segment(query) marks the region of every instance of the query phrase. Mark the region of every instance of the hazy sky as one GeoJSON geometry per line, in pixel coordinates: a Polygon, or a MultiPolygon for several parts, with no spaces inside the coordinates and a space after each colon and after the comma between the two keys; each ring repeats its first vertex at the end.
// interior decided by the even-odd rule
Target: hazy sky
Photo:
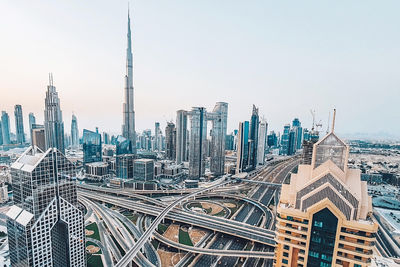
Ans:
{"type": "MultiPolygon", "coordinates": [[[[336,106],[338,111],[336,129],[343,133],[366,132],[384,132],[399,136],[400,130],[400,1],[224,1],[192,0],[170,1],[131,0],[131,12],[133,37],[136,126],[138,130],[154,127],[154,121],[161,121],[163,131],[167,120],[175,119],[177,109],[189,109],[193,106],[204,106],[211,110],[217,101],[229,102],[228,131],[236,128],[239,122],[250,118],[252,103],[256,104],[269,123],[269,129],[279,130],[297,116],[306,128],[311,126],[310,109],[315,109],[325,128],[329,110],[336,106]]],[[[55,85],[59,93],[66,131],[69,132],[72,112],[76,113],[80,130],[97,126],[103,131],[120,132],[122,121],[122,107],[124,82],[127,21],[127,1],[24,1],[2,0],[0,6],[0,110],[9,111],[13,132],[15,127],[13,110],[15,104],[22,104],[26,126],[29,112],[34,112],[40,124],[43,120],[44,100],[49,71],[53,73],[55,85]]]]}

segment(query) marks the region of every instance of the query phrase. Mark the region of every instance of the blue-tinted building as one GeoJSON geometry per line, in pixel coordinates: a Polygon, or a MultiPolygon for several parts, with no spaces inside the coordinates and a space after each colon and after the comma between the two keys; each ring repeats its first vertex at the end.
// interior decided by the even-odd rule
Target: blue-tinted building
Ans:
{"type": "Polygon", "coordinates": [[[284,128],[283,133],[281,137],[281,147],[280,154],[283,155],[288,155],[289,145],[289,139],[290,125],[288,124],[284,126],[284,128]]]}
{"type": "Polygon", "coordinates": [[[95,132],[85,129],[83,131],[83,143],[84,163],[97,162],[102,161],[102,148],[101,135],[97,132],[95,132]]]}
{"type": "Polygon", "coordinates": [[[259,120],[258,109],[254,104],[253,107],[250,126],[249,147],[249,167],[250,169],[254,169],[257,165],[257,158],[258,138],[259,120]]]}
{"type": "Polygon", "coordinates": [[[115,141],[116,145],[116,155],[132,154],[132,144],[130,140],[122,136],[118,136],[115,141]]]}
{"type": "Polygon", "coordinates": [[[239,173],[244,171],[247,169],[249,160],[249,123],[250,122],[247,121],[239,123],[238,141],[237,150],[237,156],[236,173],[239,173]]]}
{"type": "Polygon", "coordinates": [[[3,144],[6,145],[10,144],[11,143],[10,138],[10,128],[9,123],[10,125],[9,117],[8,113],[4,111],[2,111],[1,121],[2,123],[2,128],[3,144]]]}
{"type": "Polygon", "coordinates": [[[275,132],[273,131],[271,131],[269,135],[267,137],[267,143],[268,147],[276,147],[277,145],[277,136],[275,132]]]}
{"type": "Polygon", "coordinates": [[[287,155],[294,155],[296,151],[296,147],[297,143],[296,144],[297,138],[297,134],[296,130],[292,129],[289,133],[288,150],[287,155]]]}
{"type": "Polygon", "coordinates": [[[20,105],[15,105],[14,113],[15,117],[16,136],[16,140],[18,144],[24,144],[25,142],[25,138],[23,122],[22,106],[20,105]]]}

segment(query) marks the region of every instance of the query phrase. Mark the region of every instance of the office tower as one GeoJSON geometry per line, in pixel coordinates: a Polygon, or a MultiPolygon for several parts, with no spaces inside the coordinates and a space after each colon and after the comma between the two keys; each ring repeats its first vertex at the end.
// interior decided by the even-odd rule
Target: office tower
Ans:
{"type": "Polygon", "coordinates": [[[10,138],[10,122],[9,117],[7,112],[3,111],[2,112],[1,120],[2,122],[2,126],[3,144],[6,145],[7,145],[11,143],[10,138]]]}
{"type": "Polygon", "coordinates": [[[289,133],[288,150],[287,155],[294,155],[296,151],[296,143],[297,139],[296,138],[297,134],[296,130],[292,129],[289,132],[289,133]]]}
{"type": "Polygon", "coordinates": [[[311,132],[308,132],[308,139],[304,138],[303,143],[303,145],[302,164],[309,165],[311,165],[313,150],[314,145],[319,139],[319,135],[318,131],[314,131],[313,128],[311,132]]]}
{"type": "Polygon", "coordinates": [[[108,133],[104,132],[103,133],[103,140],[104,144],[110,144],[110,137],[108,133]]]}
{"type": "Polygon", "coordinates": [[[77,119],[75,115],[73,113],[71,123],[71,146],[75,148],[79,147],[79,135],[77,119]]]}
{"type": "Polygon", "coordinates": [[[259,120],[258,109],[254,104],[253,107],[252,114],[250,124],[249,146],[250,151],[249,158],[249,165],[250,169],[254,169],[256,167],[257,163],[257,158],[258,138],[258,134],[259,120]]]}
{"type": "Polygon", "coordinates": [[[116,176],[119,178],[126,179],[130,179],[134,178],[134,162],[135,158],[136,158],[134,154],[124,154],[120,155],[116,155],[116,176]]]}
{"type": "Polygon", "coordinates": [[[22,106],[20,105],[15,105],[14,110],[15,120],[16,136],[16,140],[17,144],[24,144],[25,142],[25,135],[24,130],[23,119],[22,106]]]}
{"type": "Polygon", "coordinates": [[[234,145],[235,137],[233,133],[232,133],[228,135],[226,135],[225,144],[225,148],[226,150],[230,150],[233,151],[234,149],[234,145]]]}
{"type": "Polygon", "coordinates": [[[128,11],[128,28],[127,39],[126,64],[125,87],[125,101],[123,105],[123,119],[122,134],[126,139],[130,140],[132,145],[132,149],[131,153],[136,154],[136,142],[135,123],[134,100],[133,72],[133,57],[131,40],[130,17],[128,11]]]}
{"type": "Polygon", "coordinates": [[[372,221],[372,201],[367,191],[367,183],[360,179],[360,170],[348,168],[347,163],[350,148],[331,131],[328,135],[314,145],[313,157],[311,165],[299,165],[297,174],[291,174],[290,184],[283,184],[280,201],[277,210],[276,236],[277,246],[275,252],[275,266],[368,266],[373,256],[372,250],[376,241],[374,236],[377,230],[378,225],[372,221]]]}
{"type": "Polygon", "coordinates": [[[262,165],[264,164],[265,160],[265,153],[266,143],[267,131],[268,123],[265,121],[261,121],[259,125],[258,134],[258,138],[257,157],[257,164],[262,165]]]}
{"type": "Polygon", "coordinates": [[[176,127],[176,160],[177,164],[179,164],[184,161],[187,161],[187,145],[188,141],[187,126],[187,111],[183,110],[178,110],[177,112],[176,127]]]}
{"type": "Polygon", "coordinates": [[[0,119],[0,145],[3,145],[3,140],[2,127],[2,123],[0,119]]]}
{"type": "Polygon", "coordinates": [[[101,134],[85,129],[83,131],[83,155],[84,153],[83,162],[86,163],[97,162],[102,161],[102,149],[101,134]]]}
{"type": "Polygon", "coordinates": [[[11,266],[86,266],[85,247],[84,214],[78,205],[74,165],[56,148],[49,149],[45,152],[30,146],[11,167],[13,195],[14,204],[7,213],[7,226],[11,266]]]}
{"type": "Polygon", "coordinates": [[[283,155],[288,155],[289,145],[289,139],[290,125],[288,124],[284,126],[284,128],[283,133],[281,137],[281,149],[280,154],[283,155]]]}
{"type": "Polygon", "coordinates": [[[210,154],[210,170],[214,175],[218,176],[224,174],[225,159],[225,141],[227,129],[228,103],[222,102],[217,102],[212,112],[207,114],[207,120],[212,121],[211,140],[209,152],[210,154]]]}
{"type": "Polygon", "coordinates": [[[267,143],[268,147],[276,147],[278,143],[277,140],[278,139],[276,133],[273,131],[271,131],[269,135],[267,137],[267,143]]]}
{"type": "Polygon", "coordinates": [[[60,108],[60,100],[57,93],[56,88],[53,84],[53,78],[51,73],[49,76],[49,84],[47,87],[45,102],[44,123],[45,129],[46,149],[56,147],[61,153],[65,154],[64,143],[64,124],[62,118],[62,112],[60,108]]]}
{"type": "Polygon", "coordinates": [[[0,184],[0,202],[1,204],[7,202],[9,200],[8,189],[8,185],[3,182],[3,183],[0,184]]]}
{"type": "Polygon", "coordinates": [[[190,137],[189,150],[189,177],[192,178],[197,179],[203,176],[205,172],[205,164],[207,145],[207,126],[206,109],[203,107],[193,107],[191,111],[187,113],[190,117],[191,123],[190,137]]]}
{"type": "Polygon", "coordinates": [[[236,173],[240,173],[241,172],[246,171],[247,167],[248,167],[249,151],[249,123],[250,122],[247,121],[239,123],[238,136],[237,154],[236,173]]]}
{"type": "Polygon", "coordinates": [[[303,141],[310,140],[310,133],[308,129],[306,128],[304,128],[303,131],[303,141]]]}
{"type": "Polygon", "coordinates": [[[37,146],[40,150],[44,151],[46,150],[45,135],[45,129],[43,125],[35,124],[33,124],[32,127],[32,138],[31,142],[32,146],[37,146]]]}
{"type": "Polygon", "coordinates": [[[238,137],[238,131],[236,128],[233,133],[234,135],[234,149],[233,147],[234,151],[237,151],[238,137]]]}
{"type": "Polygon", "coordinates": [[[292,128],[295,132],[295,146],[294,144],[295,151],[299,149],[301,149],[302,143],[302,138],[303,136],[301,124],[298,118],[295,118],[292,122],[292,128]]]}
{"type": "Polygon", "coordinates": [[[32,145],[32,125],[35,124],[36,124],[36,119],[33,113],[31,113],[33,112],[29,113],[29,130],[31,143],[32,145]]]}
{"type": "Polygon", "coordinates": [[[166,158],[172,160],[174,160],[176,157],[176,131],[175,124],[171,122],[168,122],[165,130],[166,142],[166,158]]]}
{"type": "Polygon", "coordinates": [[[153,150],[155,151],[159,151],[161,150],[160,137],[160,124],[159,122],[155,122],[155,130],[154,141],[154,145],[153,150]]]}
{"type": "Polygon", "coordinates": [[[137,181],[150,181],[154,179],[154,161],[151,159],[137,159],[133,161],[134,175],[134,179],[137,181]]]}

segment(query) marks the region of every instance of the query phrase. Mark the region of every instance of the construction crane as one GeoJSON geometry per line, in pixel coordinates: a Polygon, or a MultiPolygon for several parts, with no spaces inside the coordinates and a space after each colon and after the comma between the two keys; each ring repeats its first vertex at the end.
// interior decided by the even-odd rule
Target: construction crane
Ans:
{"type": "Polygon", "coordinates": [[[318,130],[318,128],[322,128],[322,121],[320,120],[319,122],[315,122],[315,114],[316,116],[315,110],[313,110],[311,109],[310,111],[313,118],[312,127],[312,131],[316,130],[317,132],[318,130]]]}

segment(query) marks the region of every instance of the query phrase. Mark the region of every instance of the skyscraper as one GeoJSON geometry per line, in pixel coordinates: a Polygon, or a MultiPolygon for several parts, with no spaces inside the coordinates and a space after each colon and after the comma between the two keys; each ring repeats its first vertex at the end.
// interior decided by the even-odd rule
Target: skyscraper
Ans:
{"type": "Polygon", "coordinates": [[[211,137],[210,154],[210,170],[214,175],[218,176],[224,174],[225,159],[225,143],[227,127],[228,103],[222,102],[217,102],[212,112],[207,114],[207,120],[210,120],[212,123],[211,137]]]}
{"type": "Polygon", "coordinates": [[[153,150],[155,151],[159,151],[161,150],[160,129],[160,124],[159,122],[155,122],[155,130],[154,141],[154,145],[153,150]]]}
{"type": "Polygon", "coordinates": [[[188,143],[187,136],[187,111],[183,110],[178,110],[177,112],[176,127],[176,160],[177,164],[179,164],[184,161],[187,161],[187,141],[188,143]]]}
{"type": "Polygon", "coordinates": [[[44,120],[46,143],[46,149],[51,148],[57,148],[61,153],[65,154],[64,143],[64,124],[62,118],[62,112],[60,108],[60,100],[57,93],[56,88],[53,84],[53,78],[51,73],[49,76],[49,84],[47,87],[45,102],[44,120]]]}
{"type": "Polygon", "coordinates": [[[348,168],[347,163],[350,148],[332,132],[314,145],[312,161],[310,165],[299,165],[297,174],[291,174],[290,184],[283,184],[280,201],[277,207],[276,239],[277,243],[275,251],[275,266],[369,266],[373,256],[373,249],[375,241],[375,236],[378,226],[371,218],[372,212],[372,201],[367,191],[367,182],[362,182],[360,178],[360,170],[348,168]]]}
{"type": "Polygon", "coordinates": [[[239,123],[238,134],[237,155],[236,172],[237,174],[246,170],[248,166],[249,152],[249,123],[250,122],[247,121],[239,123]]]}
{"type": "Polygon", "coordinates": [[[249,147],[250,151],[249,158],[249,166],[252,170],[256,167],[257,163],[257,159],[258,139],[258,132],[259,122],[258,107],[257,109],[255,105],[253,105],[252,115],[251,117],[250,126],[249,147]]]}
{"type": "Polygon", "coordinates": [[[75,148],[79,147],[79,135],[77,119],[75,115],[73,113],[71,123],[71,146],[75,148]]]}
{"type": "Polygon", "coordinates": [[[33,113],[31,113],[33,112],[29,113],[29,129],[30,135],[31,145],[32,143],[32,125],[35,124],[36,124],[36,119],[33,113]]]}
{"type": "Polygon", "coordinates": [[[265,121],[261,121],[259,125],[258,134],[258,138],[257,157],[257,164],[262,165],[264,164],[265,160],[265,156],[266,140],[268,123],[265,121]]]}
{"type": "Polygon", "coordinates": [[[165,130],[166,142],[166,158],[172,160],[174,160],[176,156],[175,154],[176,152],[176,131],[175,124],[171,122],[168,122],[165,130]]]}
{"type": "Polygon", "coordinates": [[[46,147],[45,138],[45,130],[43,125],[35,124],[33,124],[32,127],[32,138],[31,142],[32,146],[36,146],[41,149],[39,150],[45,151],[46,147]]]}
{"type": "Polygon", "coordinates": [[[283,133],[281,137],[280,144],[281,145],[280,154],[284,155],[288,155],[289,145],[289,139],[290,125],[288,124],[284,126],[284,128],[283,133]]]}
{"type": "Polygon", "coordinates": [[[132,153],[136,155],[136,142],[135,123],[134,100],[133,72],[133,55],[132,51],[131,36],[130,21],[129,10],[128,13],[128,27],[127,40],[126,63],[125,88],[125,101],[123,105],[123,115],[122,136],[131,141],[132,147],[132,153]]]}
{"type": "Polygon", "coordinates": [[[303,130],[301,126],[301,124],[298,118],[295,118],[292,123],[292,128],[295,132],[295,151],[299,149],[301,149],[302,145],[303,130]]]}
{"type": "Polygon", "coordinates": [[[3,140],[3,144],[6,145],[11,143],[10,138],[10,123],[8,114],[6,111],[2,111],[1,122],[2,120],[2,130],[3,140]]]}
{"type": "Polygon", "coordinates": [[[207,120],[206,109],[203,107],[193,107],[191,111],[187,113],[190,117],[191,123],[190,137],[189,148],[189,177],[192,178],[197,179],[201,177],[205,174],[205,165],[207,145],[207,120]]]}
{"type": "Polygon", "coordinates": [[[3,140],[2,127],[2,123],[0,119],[0,145],[3,145],[3,140]]]}
{"type": "Polygon", "coordinates": [[[25,138],[23,122],[22,106],[20,105],[15,105],[14,112],[15,118],[16,136],[16,140],[18,144],[22,144],[25,143],[25,138]]]}
{"type": "Polygon", "coordinates": [[[102,149],[101,134],[85,129],[83,131],[83,154],[84,152],[83,162],[86,163],[97,162],[102,161],[102,149]]]}
{"type": "Polygon", "coordinates": [[[84,214],[78,206],[75,178],[75,169],[73,164],[61,153],[55,147],[44,152],[30,146],[16,162],[12,164],[11,168],[13,195],[14,204],[7,213],[7,226],[11,266],[67,266],[86,267],[85,247],[84,214]]]}

